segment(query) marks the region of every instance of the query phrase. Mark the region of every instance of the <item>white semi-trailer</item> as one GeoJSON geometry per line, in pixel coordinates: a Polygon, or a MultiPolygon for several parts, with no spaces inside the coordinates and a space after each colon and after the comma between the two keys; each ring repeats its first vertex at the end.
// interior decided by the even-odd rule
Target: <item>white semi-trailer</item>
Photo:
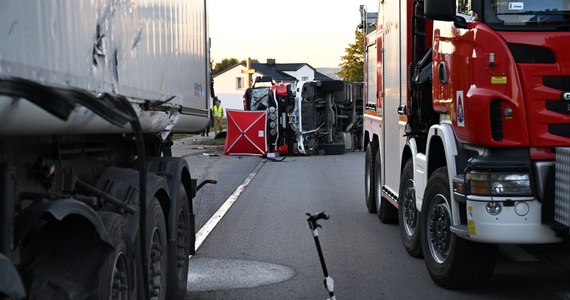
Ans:
{"type": "Polygon", "coordinates": [[[189,255],[194,253],[195,232],[192,199],[199,187],[184,158],[161,157],[160,148],[163,138],[171,132],[197,132],[207,125],[210,93],[209,42],[205,0],[1,0],[0,9],[0,298],[26,299],[183,299],[186,293],[189,255]]]}

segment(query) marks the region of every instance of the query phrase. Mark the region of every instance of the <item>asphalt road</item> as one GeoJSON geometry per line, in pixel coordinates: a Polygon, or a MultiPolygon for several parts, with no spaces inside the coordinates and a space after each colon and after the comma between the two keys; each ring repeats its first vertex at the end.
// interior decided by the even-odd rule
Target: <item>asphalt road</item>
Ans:
{"type": "Polygon", "coordinates": [[[204,224],[225,200],[259,164],[263,164],[253,179],[190,260],[190,267],[187,299],[325,299],[328,295],[323,284],[323,274],[311,232],[308,226],[305,213],[326,212],[332,217],[322,223],[319,235],[329,272],[334,279],[337,299],[570,299],[570,265],[568,249],[555,246],[540,248],[502,247],[500,258],[491,281],[483,287],[471,290],[451,291],[440,288],[431,281],[422,260],[409,257],[401,244],[397,225],[382,225],[375,215],[367,213],[364,201],[363,186],[364,155],[361,151],[337,156],[290,157],[281,162],[266,160],[256,157],[247,157],[192,155],[187,157],[194,175],[200,180],[205,178],[219,180],[217,186],[209,185],[200,190],[194,201],[198,224],[204,224]]]}

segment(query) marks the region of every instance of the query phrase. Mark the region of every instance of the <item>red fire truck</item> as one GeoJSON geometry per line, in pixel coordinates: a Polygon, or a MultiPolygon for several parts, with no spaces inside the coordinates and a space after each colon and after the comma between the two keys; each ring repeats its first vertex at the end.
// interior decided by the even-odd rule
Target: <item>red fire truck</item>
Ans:
{"type": "Polygon", "coordinates": [[[492,275],[499,244],[534,244],[563,242],[568,237],[570,222],[570,56],[568,50],[570,35],[570,2],[558,0],[512,0],[382,0],[376,13],[369,13],[361,6],[362,25],[366,33],[365,54],[365,106],[364,110],[365,190],[368,212],[376,213],[383,223],[398,222],[404,247],[411,256],[424,258],[429,274],[437,284],[446,288],[463,288],[482,284],[492,275]]]}

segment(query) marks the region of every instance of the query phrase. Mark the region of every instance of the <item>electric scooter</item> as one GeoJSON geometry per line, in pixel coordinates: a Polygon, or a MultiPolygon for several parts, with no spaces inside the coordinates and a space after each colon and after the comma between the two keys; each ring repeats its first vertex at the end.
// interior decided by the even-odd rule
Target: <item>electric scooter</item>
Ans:
{"type": "Polygon", "coordinates": [[[324,280],[324,284],[329,294],[329,300],[336,300],[334,293],[334,282],[333,278],[329,275],[324,258],[320,244],[317,227],[323,228],[316,222],[321,219],[328,220],[330,216],[324,212],[311,215],[310,213],[305,214],[308,216],[307,221],[312,232],[321,264],[325,278],[324,280]]]}

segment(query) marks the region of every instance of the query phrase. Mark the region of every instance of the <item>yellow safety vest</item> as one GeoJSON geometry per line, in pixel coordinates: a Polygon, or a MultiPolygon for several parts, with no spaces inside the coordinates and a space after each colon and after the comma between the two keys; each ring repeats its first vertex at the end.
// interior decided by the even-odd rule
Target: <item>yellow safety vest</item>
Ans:
{"type": "Polygon", "coordinates": [[[223,117],[223,108],[220,106],[214,105],[213,108],[214,113],[214,117],[219,118],[223,117]]]}

